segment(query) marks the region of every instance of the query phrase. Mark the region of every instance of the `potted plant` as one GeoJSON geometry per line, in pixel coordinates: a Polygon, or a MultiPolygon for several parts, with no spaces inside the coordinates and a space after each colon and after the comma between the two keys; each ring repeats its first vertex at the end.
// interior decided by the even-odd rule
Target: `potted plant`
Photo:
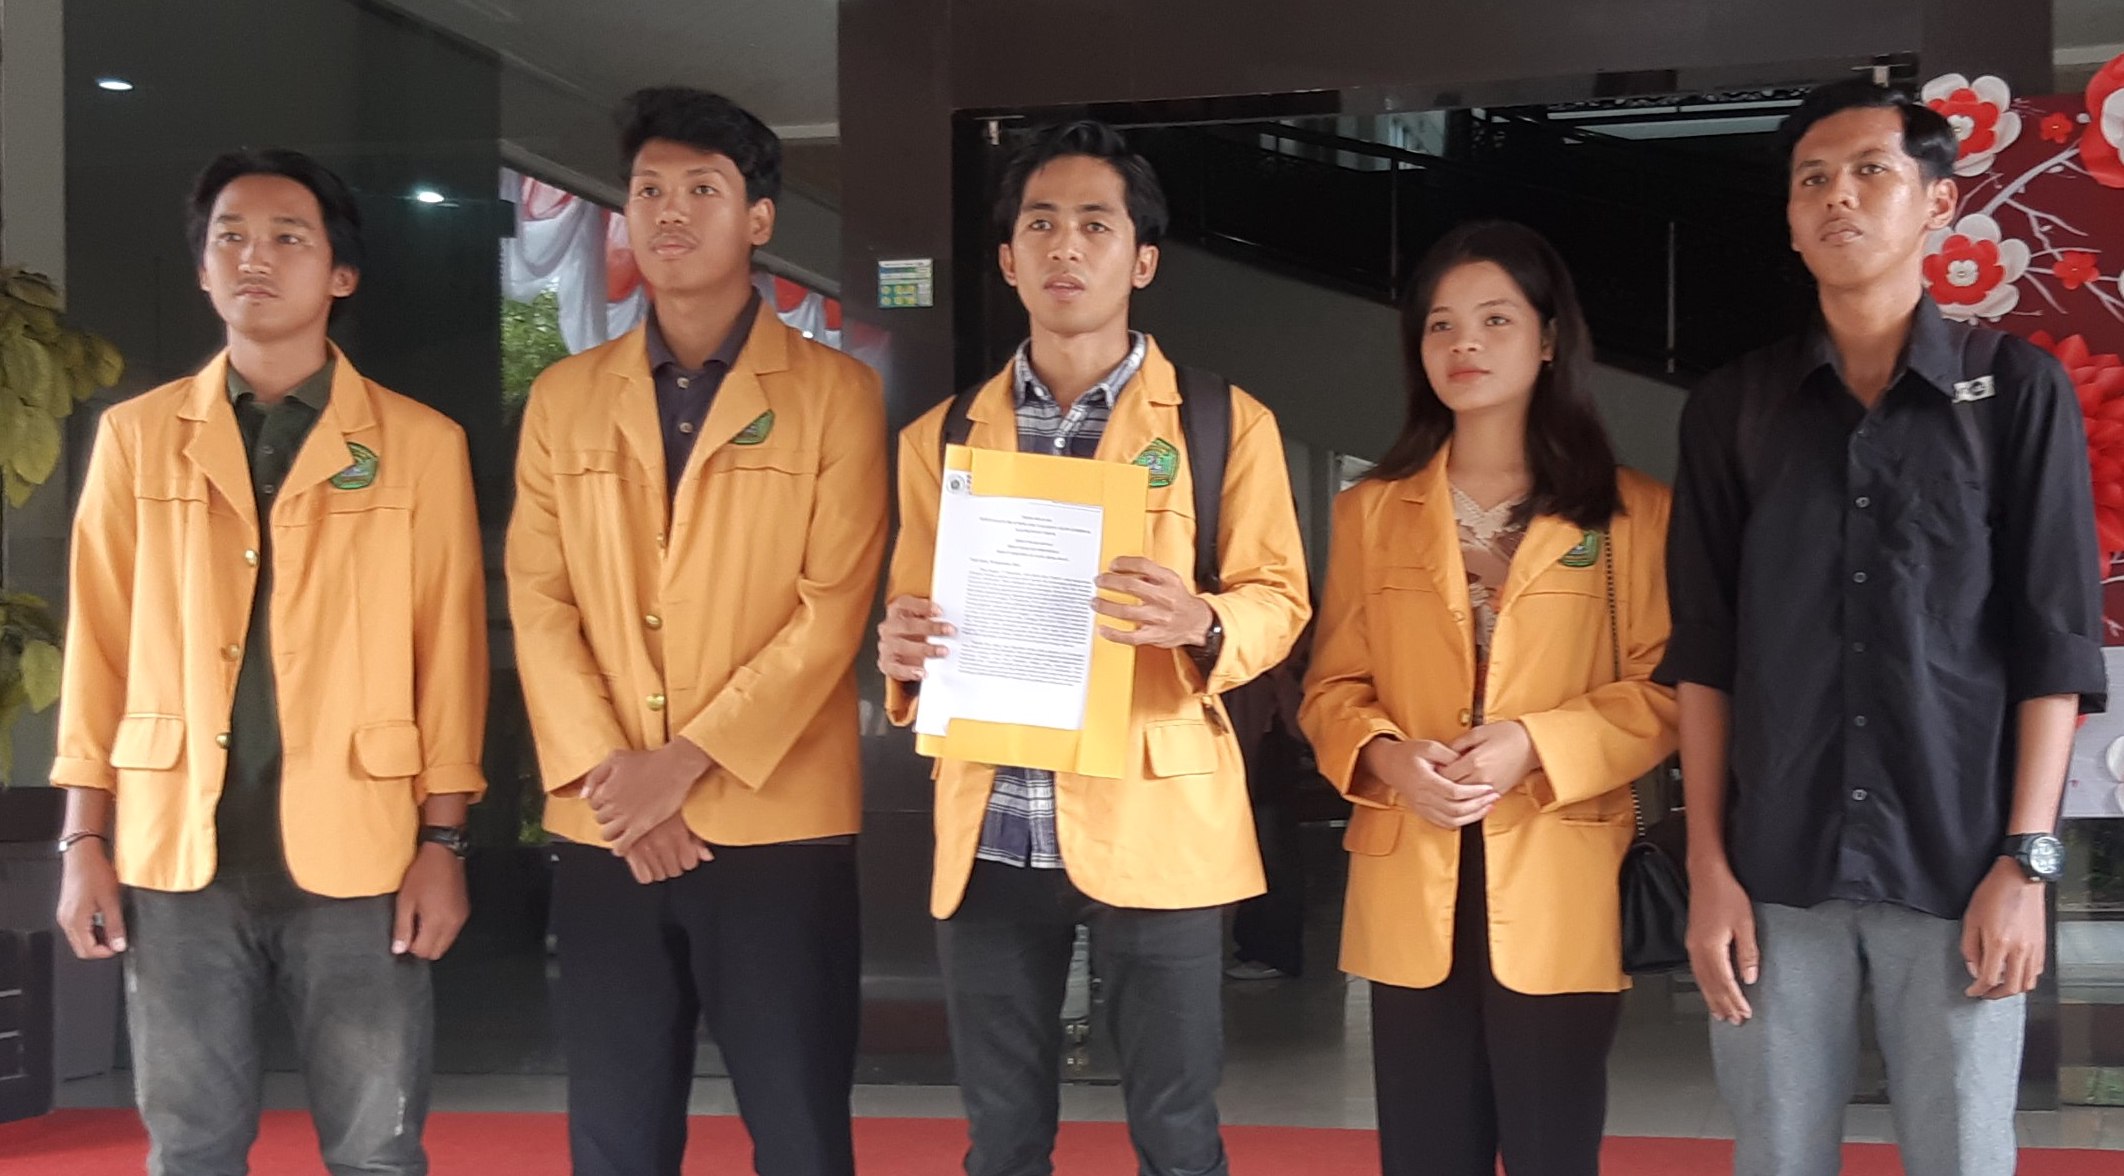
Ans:
{"type": "MultiPolygon", "coordinates": [[[[98,390],[114,386],[124,370],[120,355],[108,342],[65,321],[60,293],[47,277],[16,267],[0,267],[0,480],[6,506],[0,506],[0,533],[4,533],[7,509],[21,507],[55,472],[64,446],[63,419],[98,390]]],[[[60,871],[48,845],[58,830],[63,801],[58,789],[5,787],[13,781],[12,728],[25,711],[44,711],[59,695],[61,633],[49,605],[34,596],[0,589],[0,935],[20,936],[23,945],[34,945],[31,935],[49,936],[60,871]]],[[[50,985],[39,986],[53,998],[44,1024],[24,1026],[40,1038],[24,1056],[47,1059],[45,1081],[109,1069],[114,1048],[117,996],[116,969],[78,961],[44,941],[37,959],[51,958],[50,985]]]]}

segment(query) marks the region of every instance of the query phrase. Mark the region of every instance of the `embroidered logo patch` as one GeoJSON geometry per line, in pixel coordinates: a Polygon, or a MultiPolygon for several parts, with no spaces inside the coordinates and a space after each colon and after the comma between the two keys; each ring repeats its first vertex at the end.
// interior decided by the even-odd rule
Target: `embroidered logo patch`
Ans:
{"type": "Polygon", "coordinates": [[[1958,382],[1953,386],[1953,402],[1958,403],[1968,403],[1992,398],[1996,393],[1994,378],[1988,374],[1969,380],[1958,382]]]}
{"type": "Polygon", "coordinates": [[[775,422],[775,413],[770,410],[757,417],[732,439],[732,444],[742,446],[754,446],[762,443],[769,437],[775,422]]]}
{"type": "Polygon", "coordinates": [[[1584,568],[1593,566],[1600,557],[1602,546],[1602,536],[1597,532],[1589,530],[1584,533],[1580,542],[1559,559],[1559,563],[1563,566],[1573,568],[1584,568]]]}
{"type": "Polygon", "coordinates": [[[368,487],[374,482],[379,466],[379,458],[376,452],[358,443],[348,442],[347,447],[354,460],[351,465],[331,476],[328,483],[338,490],[355,490],[368,487]]]}
{"type": "Polygon", "coordinates": [[[1161,438],[1153,441],[1131,463],[1150,470],[1149,485],[1153,488],[1164,488],[1170,486],[1177,476],[1180,452],[1169,442],[1161,438]]]}

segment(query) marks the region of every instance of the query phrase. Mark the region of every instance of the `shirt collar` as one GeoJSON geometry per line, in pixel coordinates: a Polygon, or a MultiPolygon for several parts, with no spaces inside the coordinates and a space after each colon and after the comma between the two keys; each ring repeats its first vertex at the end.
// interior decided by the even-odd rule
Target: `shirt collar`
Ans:
{"type": "MultiPolygon", "coordinates": [[[[1894,382],[1899,382],[1905,372],[1913,372],[1945,396],[1953,397],[1955,384],[1963,379],[1960,339],[1929,294],[1922,295],[1912,316],[1910,331],[1898,363],[1894,382]]],[[[1841,376],[1841,360],[1818,312],[1807,335],[1803,353],[1806,376],[1813,376],[1827,366],[1841,376]]]]}
{"type": "MultiPolygon", "coordinates": [[[[1148,337],[1141,332],[1130,331],[1131,349],[1120,364],[1084,394],[1085,398],[1095,403],[1103,402],[1110,408],[1142,366],[1147,355],[1148,337]]],[[[1018,348],[1014,358],[1014,391],[1016,404],[1021,407],[1030,399],[1051,402],[1055,399],[1050,389],[1039,379],[1030,362],[1030,338],[1018,348]]]]}
{"type": "MultiPolygon", "coordinates": [[[[759,291],[755,287],[745,308],[717,349],[707,360],[702,370],[717,365],[726,370],[732,368],[750,335],[762,301],[759,291]]],[[[668,368],[686,370],[671,351],[661,332],[653,305],[647,319],[646,344],[648,361],[652,372],[668,368]]]]}
{"type": "MultiPolygon", "coordinates": [[[[294,401],[321,413],[328,407],[336,364],[336,357],[329,357],[324,366],[291,389],[284,401],[294,401]]],[[[247,401],[256,398],[256,392],[237,371],[234,365],[229,364],[226,375],[227,392],[232,405],[240,406],[247,401]]]]}

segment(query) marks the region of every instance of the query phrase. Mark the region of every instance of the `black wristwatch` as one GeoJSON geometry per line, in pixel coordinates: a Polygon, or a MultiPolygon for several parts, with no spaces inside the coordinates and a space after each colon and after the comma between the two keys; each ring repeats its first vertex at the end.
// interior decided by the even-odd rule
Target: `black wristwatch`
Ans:
{"type": "Polygon", "coordinates": [[[461,860],[467,857],[470,847],[469,837],[464,827],[425,825],[419,829],[417,844],[435,843],[445,846],[461,860]]]}
{"type": "Polygon", "coordinates": [[[1206,678],[1212,673],[1220,657],[1224,640],[1224,629],[1219,616],[1212,609],[1212,618],[1202,643],[1187,647],[1186,652],[1206,678]]]}
{"type": "Polygon", "coordinates": [[[2012,859],[2030,880],[2056,884],[2062,877],[2065,855],[2062,842],[2050,833],[2029,833],[2008,836],[2004,839],[2000,851],[2000,856],[2012,859]]]}

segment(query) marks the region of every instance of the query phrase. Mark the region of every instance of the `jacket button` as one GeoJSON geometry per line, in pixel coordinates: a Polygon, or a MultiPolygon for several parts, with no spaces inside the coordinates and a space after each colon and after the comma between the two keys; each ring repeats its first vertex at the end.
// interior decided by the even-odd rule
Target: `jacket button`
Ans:
{"type": "Polygon", "coordinates": [[[660,616],[652,613],[644,616],[644,623],[646,627],[652,630],[660,629],[663,623],[660,616]]]}
{"type": "Polygon", "coordinates": [[[232,661],[238,660],[242,652],[240,645],[232,643],[226,646],[223,651],[225,658],[232,661]]]}
{"type": "Polygon", "coordinates": [[[218,747],[225,749],[230,746],[230,734],[227,732],[222,732],[217,735],[215,740],[218,747]]]}
{"type": "Polygon", "coordinates": [[[659,693],[649,695],[645,700],[648,708],[653,711],[662,711],[666,704],[666,696],[659,693]]]}
{"type": "Polygon", "coordinates": [[[1471,710],[1467,709],[1463,709],[1459,711],[1458,718],[1461,725],[1465,726],[1472,723],[1473,715],[1471,710]]]}
{"type": "Polygon", "coordinates": [[[246,549],[243,553],[243,559],[248,566],[255,567],[259,565],[259,553],[254,549],[246,549]]]}

